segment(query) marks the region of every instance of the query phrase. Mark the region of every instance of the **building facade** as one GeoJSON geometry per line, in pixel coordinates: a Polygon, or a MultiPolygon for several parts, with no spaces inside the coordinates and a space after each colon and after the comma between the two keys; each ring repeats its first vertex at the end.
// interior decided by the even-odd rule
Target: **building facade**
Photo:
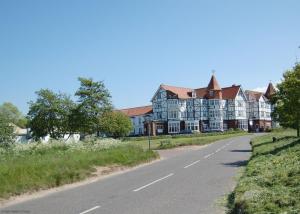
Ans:
{"type": "Polygon", "coordinates": [[[121,110],[131,118],[134,128],[132,135],[150,134],[152,135],[200,132],[225,131],[229,129],[238,129],[255,131],[257,127],[265,129],[269,126],[271,119],[271,115],[272,107],[269,102],[269,97],[276,91],[272,85],[268,87],[268,91],[264,94],[258,92],[246,91],[239,85],[233,85],[229,87],[221,88],[215,76],[213,74],[207,87],[194,89],[181,87],[172,86],[161,84],[155,93],[151,100],[152,106],[134,108],[121,110]]]}
{"type": "Polygon", "coordinates": [[[147,120],[151,121],[152,119],[153,114],[152,110],[152,106],[151,105],[149,106],[145,106],[125,109],[119,110],[128,116],[129,117],[130,117],[133,127],[133,128],[130,134],[131,136],[135,136],[144,135],[145,133],[144,125],[147,120]]]}
{"type": "Polygon", "coordinates": [[[223,131],[232,128],[239,128],[244,130],[248,130],[247,110],[246,105],[247,101],[246,96],[241,86],[234,85],[229,87],[223,88],[220,87],[214,75],[213,75],[207,87],[195,89],[171,86],[161,85],[160,86],[152,99],[153,115],[153,124],[154,130],[150,130],[152,134],[174,134],[188,132],[196,132],[223,131]]]}
{"type": "Polygon", "coordinates": [[[274,86],[270,83],[265,93],[253,91],[248,90],[245,92],[247,97],[248,102],[247,103],[247,108],[249,124],[249,131],[257,132],[260,131],[265,131],[270,129],[277,125],[272,121],[272,113],[275,107],[271,104],[270,100],[272,96],[276,93],[274,86]]]}

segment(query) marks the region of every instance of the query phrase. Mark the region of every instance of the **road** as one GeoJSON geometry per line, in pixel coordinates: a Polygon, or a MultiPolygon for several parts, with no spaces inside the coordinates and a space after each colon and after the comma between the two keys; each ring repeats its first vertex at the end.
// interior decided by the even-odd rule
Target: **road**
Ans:
{"type": "Polygon", "coordinates": [[[181,214],[222,213],[222,209],[218,203],[223,198],[234,188],[236,176],[240,166],[245,165],[251,153],[249,142],[254,135],[249,136],[244,136],[218,141],[199,150],[193,150],[188,152],[184,152],[161,161],[121,174],[104,179],[97,182],[64,191],[51,194],[41,198],[28,201],[1,209],[0,213],[60,214],[138,214],[181,214]]]}

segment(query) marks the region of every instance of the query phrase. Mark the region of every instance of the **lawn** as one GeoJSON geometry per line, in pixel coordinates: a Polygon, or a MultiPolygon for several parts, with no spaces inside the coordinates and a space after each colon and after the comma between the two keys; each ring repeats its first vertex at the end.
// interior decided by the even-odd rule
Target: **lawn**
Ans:
{"type": "MultiPolygon", "coordinates": [[[[246,135],[250,133],[248,133],[243,131],[227,131],[229,132],[211,133],[204,133],[188,135],[161,136],[151,137],[150,136],[151,144],[151,149],[157,150],[158,149],[165,149],[177,147],[181,146],[196,145],[203,145],[211,143],[216,141],[233,137],[246,135]]],[[[136,138],[128,138],[124,141],[129,142],[134,145],[139,145],[146,149],[148,148],[148,138],[146,137],[138,137],[136,138]]]]}
{"type": "Polygon", "coordinates": [[[230,213],[243,213],[247,214],[272,213],[300,213],[300,139],[296,137],[296,131],[292,130],[280,130],[282,131],[273,132],[267,135],[256,138],[252,141],[253,154],[242,176],[239,180],[238,184],[234,192],[230,195],[229,200],[230,213]],[[277,137],[277,141],[273,142],[272,138],[277,137]]]}
{"type": "Polygon", "coordinates": [[[80,143],[66,144],[62,142],[58,142],[50,143],[45,145],[41,144],[21,145],[7,151],[1,150],[0,153],[0,198],[7,198],[11,196],[42,189],[46,189],[82,180],[92,175],[95,171],[95,167],[100,166],[116,165],[123,166],[133,166],[143,162],[149,161],[158,157],[157,153],[150,151],[145,151],[139,146],[115,142],[111,145],[101,141],[80,143]]]}

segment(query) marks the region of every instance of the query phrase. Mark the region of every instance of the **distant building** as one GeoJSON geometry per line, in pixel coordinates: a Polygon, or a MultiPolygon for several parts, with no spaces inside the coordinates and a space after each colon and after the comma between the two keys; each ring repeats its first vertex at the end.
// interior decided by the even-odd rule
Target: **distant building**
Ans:
{"type": "Polygon", "coordinates": [[[161,84],[151,100],[153,106],[147,106],[120,110],[131,118],[134,128],[131,135],[140,135],[149,133],[150,131],[151,135],[199,132],[225,131],[229,129],[238,129],[255,131],[258,126],[258,130],[264,130],[271,127],[271,117],[272,107],[269,101],[270,96],[275,93],[274,87],[270,84],[267,91],[264,95],[260,92],[246,91],[246,93],[240,85],[235,85],[221,88],[215,76],[213,74],[207,87],[193,89],[189,88],[172,86],[161,84]],[[152,118],[146,121],[145,117],[152,118]]]}
{"type": "Polygon", "coordinates": [[[130,135],[145,135],[144,124],[147,119],[152,120],[153,111],[152,110],[152,106],[150,105],[151,106],[146,106],[138,107],[134,108],[122,109],[120,111],[127,115],[131,120],[133,125],[133,129],[130,135]]]}
{"type": "Polygon", "coordinates": [[[273,121],[272,123],[272,119],[271,115],[274,109],[274,107],[270,102],[270,97],[276,93],[274,86],[270,83],[265,93],[247,90],[246,91],[247,100],[248,100],[247,104],[247,108],[249,123],[249,130],[258,132],[259,131],[264,131],[270,129],[276,125],[273,121]]]}

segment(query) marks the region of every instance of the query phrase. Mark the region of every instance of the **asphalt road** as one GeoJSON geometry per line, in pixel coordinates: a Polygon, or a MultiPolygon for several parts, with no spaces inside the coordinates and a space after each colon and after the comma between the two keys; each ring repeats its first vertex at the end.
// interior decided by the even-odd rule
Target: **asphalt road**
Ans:
{"type": "Polygon", "coordinates": [[[221,213],[220,200],[234,188],[235,180],[239,167],[245,165],[251,153],[249,142],[254,135],[233,138],[219,141],[199,150],[184,152],[164,160],[121,174],[110,177],[97,182],[64,191],[51,194],[45,197],[25,202],[1,209],[0,213],[57,214],[120,214],[182,214],[221,213]]]}

